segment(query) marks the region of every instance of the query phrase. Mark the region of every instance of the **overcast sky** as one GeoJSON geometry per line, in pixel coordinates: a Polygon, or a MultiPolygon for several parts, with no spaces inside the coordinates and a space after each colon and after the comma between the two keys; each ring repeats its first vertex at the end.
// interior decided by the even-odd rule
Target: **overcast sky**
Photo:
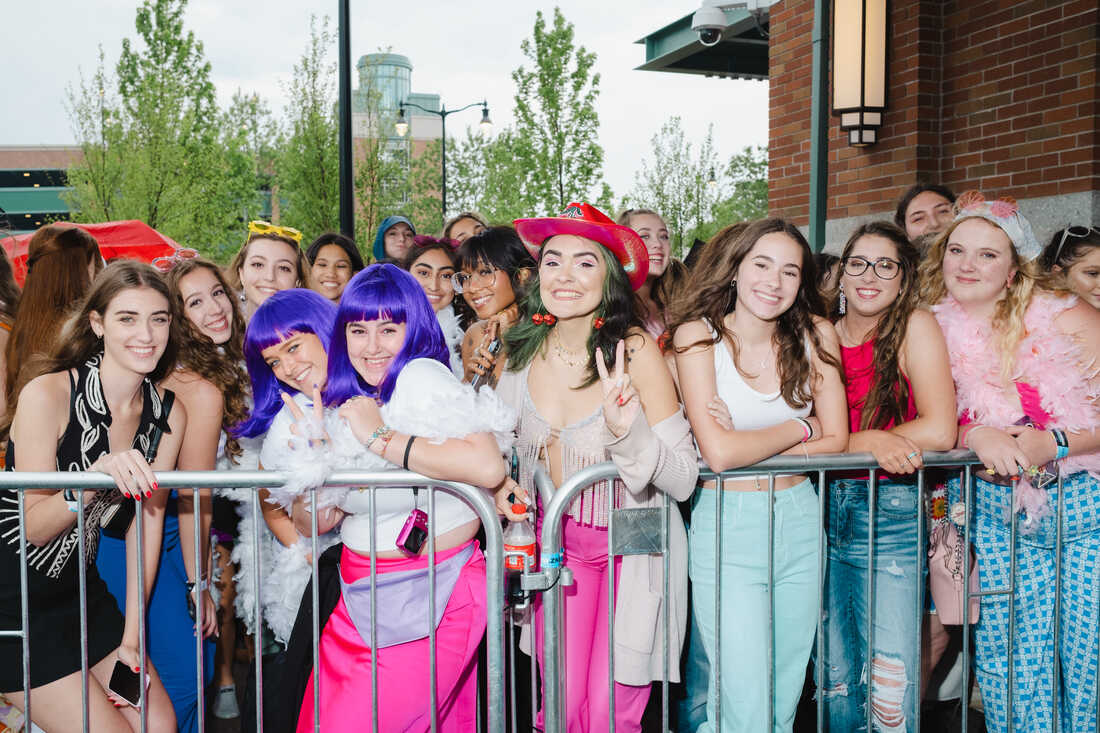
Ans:
{"type": "MultiPolygon", "coordinates": [[[[689,137],[701,140],[709,123],[714,123],[716,147],[722,159],[746,145],[767,144],[767,82],[709,79],[694,75],[634,71],[644,60],[644,47],[633,42],[694,10],[699,4],[684,0],[560,0],[559,7],[576,28],[576,41],[598,54],[596,68],[602,76],[599,104],[601,142],[605,150],[605,176],[619,199],[629,191],[651,137],[668,117],[680,114],[689,137]]],[[[518,0],[465,0],[459,2],[436,0],[352,0],[352,60],[385,47],[411,58],[413,91],[440,94],[445,105],[454,108],[486,97],[497,129],[511,121],[514,95],[510,72],[524,61],[519,42],[530,35],[537,8],[550,15],[554,5],[518,0]]],[[[8,111],[0,120],[0,144],[70,144],[75,140],[64,105],[66,87],[78,80],[78,67],[89,77],[95,69],[98,46],[102,45],[112,71],[124,37],[136,37],[133,14],[140,0],[12,0],[4,10],[5,106],[8,111]]],[[[189,0],[186,24],[204,44],[222,104],[239,88],[265,97],[275,111],[285,104],[282,86],[308,42],[309,14],[330,15],[335,24],[336,0],[189,0]]],[[[448,119],[455,132],[480,120],[476,110],[448,119]]]]}

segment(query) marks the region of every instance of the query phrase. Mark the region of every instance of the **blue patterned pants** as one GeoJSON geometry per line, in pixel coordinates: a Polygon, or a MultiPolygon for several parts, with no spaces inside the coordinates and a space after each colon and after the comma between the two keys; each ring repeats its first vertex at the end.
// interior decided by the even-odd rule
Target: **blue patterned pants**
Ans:
{"type": "MultiPolygon", "coordinates": [[[[976,674],[985,707],[987,728],[991,733],[1007,730],[1010,626],[1013,634],[1012,705],[1015,732],[1052,731],[1055,704],[1061,707],[1061,730],[1082,733],[1097,732],[1097,669],[1100,638],[1100,481],[1083,471],[1066,477],[1061,498],[1055,485],[1049,492],[1053,510],[1064,499],[1060,576],[1056,571],[1056,516],[1044,518],[1036,532],[1017,534],[1013,621],[1010,617],[1008,595],[984,596],[981,603],[981,617],[976,628],[976,674]],[[1055,633],[1056,591],[1061,587],[1058,640],[1055,633]],[[1055,695],[1055,667],[1061,678],[1055,695]]],[[[972,538],[977,554],[981,591],[1009,588],[1011,581],[1010,570],[1009,489],[976,478],[974,488],[976,513],[972,538]]]]}

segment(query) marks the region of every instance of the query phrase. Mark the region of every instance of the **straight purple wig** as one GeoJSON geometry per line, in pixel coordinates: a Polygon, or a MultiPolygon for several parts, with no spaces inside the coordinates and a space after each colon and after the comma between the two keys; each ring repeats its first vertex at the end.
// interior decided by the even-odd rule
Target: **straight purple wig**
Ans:
{"type": "Polygon", "coordinates": [[[324,397],[326,406],[338,406],[356,396],[368,396],[387,403],[392,395],[397,376],[409,361],[420,358],[435,359],[449,368],[449,355],[442,330],[422,288],[413,276],[393,264],[375,264],[356,274],[346,287],[341,298],[332,332],[328,363],[328,374],[324,397]],[[366,383],[351,364],[347,351],[346,328],[348,323],[373,321],[384,317],[407,326],[402,348],[394,358],[381,383],[375,387],[366,383]]]}
{"type": "Polygon", "coordinates": [[[234,429],[234,434],[240,437],[255,437],[266,432],[275,416],[282,407],[281,393],[284,389],[292,393],[299,391],[280,383],[262,356],[263,350],[281,343],[296,334],[307,333],[317,335],[327,354],[330,346],[330,335],[336,314],[336,306],[326,298],[309,289],[289,289],[272,294],[255,312],[246,329],[243,351],[252,388],[253,406],[251,416],[234,429]]]}

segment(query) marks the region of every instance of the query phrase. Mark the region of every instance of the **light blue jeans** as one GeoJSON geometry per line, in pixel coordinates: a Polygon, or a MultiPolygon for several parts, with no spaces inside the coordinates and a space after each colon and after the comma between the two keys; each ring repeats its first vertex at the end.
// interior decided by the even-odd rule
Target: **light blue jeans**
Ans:
{"type": "Polygon", "coordinates": [[[828,534],[827,603],[824,684],[828,729],[834,731],[866,731],[867,678],[872,680],[874,730],[914,733],[920,676],[920,600],[923,581],[918,553],[924,550],[916,529],[920,503],[915,483],[880,481],[877,486],[874,549],[873,606],[870,625],[867,618],[868,593],[869,482],[865,479],[839,479],[831,482],[828,505],[828,534]],[[873,658],[868,666],[867,649],[868,631],[872,630],[873,658]]]}
{"type": "Polygon", "coordinates": [[[722,525],[717,524],[715,490],[699,491],[692,514],[689,538],[689,571],[693,586],[694,617],[713,673],[716,659],[720,659],[720,692],[712,688],[708,694],[707,721],[698,729],[707,733],[715,730],[717,698],[721,699],[721,728],[724,733],[761,733],[768,730],[791,731],[816,628],[819,599],[819,534],[821,523],[818,496],[808,480],[774,495],[774,577],[768,578],[767,544],[769,507],[767,492],[722,491],[722,525]],[[715,606],[717,576],[721,576],[721,639],[716,639],[715,606]],[[768,681],[774,670],[775,721],[769,719],[768,681]],[[774,668],[768,654],[768,620],[773,612],[774,668]],[[715,538],[722,531],[722,561],[716,557],[715,538]]]}

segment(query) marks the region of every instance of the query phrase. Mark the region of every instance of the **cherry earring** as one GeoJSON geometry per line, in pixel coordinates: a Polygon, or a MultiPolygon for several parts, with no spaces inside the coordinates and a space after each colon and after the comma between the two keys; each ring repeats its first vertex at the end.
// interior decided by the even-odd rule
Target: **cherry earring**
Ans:
{"type": "Polygon", "coordinates": [[[596,317],[593,322],[593,328],[597,330],[601,329],[605,322],[602,317],[596,317]]]}
{"type": "Polygon", "coordinates": [[[546,313],[547,314],[536,313],[531,316],[531,321],[537,325],[544,325],[551,326],[556,322],[556,318],[552,314],[546,313]]]}

